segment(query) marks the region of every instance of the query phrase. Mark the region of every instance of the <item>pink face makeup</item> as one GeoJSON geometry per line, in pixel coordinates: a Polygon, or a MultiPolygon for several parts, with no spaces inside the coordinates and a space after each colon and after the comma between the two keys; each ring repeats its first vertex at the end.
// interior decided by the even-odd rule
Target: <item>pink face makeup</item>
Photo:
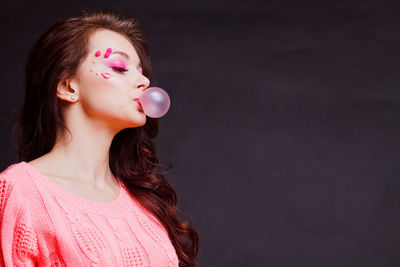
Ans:
{"type": "Polygon", "coordinates": [[[124,60],[120,57],[115,57],[117,58],[112,58],[106,61],[105,64],[109,67],[115,69],[126,70],[126,64],[124,60]]]}
{"type": "Polygon", "coordinates": [[[98,57],[102,54],[101,53],[98,49],[98,51],[96,51],[95,56],[98,57]]]}
{"type": "Polygon", "coordinates": [[[139,67],[136,69],[141,73],[142,73],[142,69],[143,68],[139,67]]]}
{"type": "Polygon", "coordinates": [[[102,72],[101,74],[105,79],[109,79],[112,75],[111,74],[106,72],[102,72]]]}
{"type": "Polygon", "coordinates": [[[110,55],[112,51],[111,47],[110,49],[109,47],[106,51],[105,55],[103,56],[106,58],[108,58],[110,55]]]}

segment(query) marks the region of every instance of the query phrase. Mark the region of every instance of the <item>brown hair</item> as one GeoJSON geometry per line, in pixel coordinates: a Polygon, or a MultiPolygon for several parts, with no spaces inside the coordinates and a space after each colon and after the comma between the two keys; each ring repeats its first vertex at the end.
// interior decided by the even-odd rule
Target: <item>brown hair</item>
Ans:
{"type": "MultiPolygon", "coordinates": [[[[148,45],[145,37],[140,28],[140,24],[133,18],[127,19],[113,11],[94,11],[85,13],[81,16],[59,20],[40,37],[31,50],[27,59],[25,71],[25,97],[23,106],[18,112],[18,120],[13,129],[13,144],[18,152],[19,160],[29,161],[39,157],[49,152],[55,144],[57,131],[62,128],[67,130],[60,107],[60,100],[56,95],[57,83],[73,75],[87,54],[87,49],[90,35],[99,29],[107,29],[118,33],[128,38],[134,47],[142,63],[143,73],[150,81],[150,86],[154,86],[148,45]]],[[[159,119],[146,117],[146,124],[141,127],[128,128],[121,131],[113,138],[109,152],[109,165],[114,176],[118,177],[132,195],[163,224],[167,231],[180,261],[179,266],[196,266],[196,259],[198,251],[198,234],[188,221],[178,221],[177,214],[185,216],[177,206],[177,197],[174,190],[163,176],[173,165],[159,163],[155,151],[155,146],[152,140],[158,133],[158,127],[159,119]],[[168,167],[164,173],[157,168],[164,166],[168,167]]]]}

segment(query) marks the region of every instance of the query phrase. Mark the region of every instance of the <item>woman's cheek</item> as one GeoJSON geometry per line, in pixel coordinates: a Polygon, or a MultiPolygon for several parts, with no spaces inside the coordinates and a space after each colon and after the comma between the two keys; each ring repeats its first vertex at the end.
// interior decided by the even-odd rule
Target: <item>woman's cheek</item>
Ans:
{"type": "Polygon", "coordinates": [[[112,74],[108,72],[102,72],[100,73],[103,78],[108,79],[112,77],[112,74]]]}
{"type": "Polygon", "coordinates": [[[97,88],[103,90],[101,91],[108,90],[120,90],[128,86],[128,82],[126,78],[122,75],[116,72],[109,67],[105,65],[101,66],[91,66],[88,77],[86,85],[91,87],[95,89],[97,88]]]}
{"type": "Polygon", "coordinates": [[[127,79],[123,77],[121,77],[117,74],[113,74],[109,79],[104,79],[104,85],[109,86],[111,90],[115,90],[122,91],[126,88],[130,87],[129,86],[127,79]]]}

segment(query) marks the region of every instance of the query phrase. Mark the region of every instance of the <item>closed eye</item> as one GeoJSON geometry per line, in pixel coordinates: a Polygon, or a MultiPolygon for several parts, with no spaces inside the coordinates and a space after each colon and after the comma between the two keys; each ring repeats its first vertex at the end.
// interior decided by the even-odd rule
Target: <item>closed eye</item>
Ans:
{"type": "Polygon", "coordinates": [[[112,69],[118,72],[122,72],[120,73],[125,72],[129,70],[124,68],[118,67],[112,67],[112,69]]]}

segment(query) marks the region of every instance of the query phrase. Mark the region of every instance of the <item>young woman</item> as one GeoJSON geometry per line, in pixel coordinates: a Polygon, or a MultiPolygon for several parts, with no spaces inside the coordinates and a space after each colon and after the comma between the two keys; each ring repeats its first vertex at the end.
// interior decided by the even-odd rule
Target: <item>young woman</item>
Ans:
{"type": "Polygon", "coordinates": [[[178,212],[176,193],[157,168],[165,165],[158,162],[153,141],[158,132],[158,119],[147,117],[135,101],[152,83],[152,73],[148,45],[135,19],[126,19],[113,12],[95,11],[81,16],[60,20],[41,36],[30,52],[26,65],[25,82],[25,100],[13,133],[20,162],[11,165],[0,174],[0,265],[9,266],[195,266],[198,249],[198,235],[188,221],[180,221],[177,217],[178,212]]]}

